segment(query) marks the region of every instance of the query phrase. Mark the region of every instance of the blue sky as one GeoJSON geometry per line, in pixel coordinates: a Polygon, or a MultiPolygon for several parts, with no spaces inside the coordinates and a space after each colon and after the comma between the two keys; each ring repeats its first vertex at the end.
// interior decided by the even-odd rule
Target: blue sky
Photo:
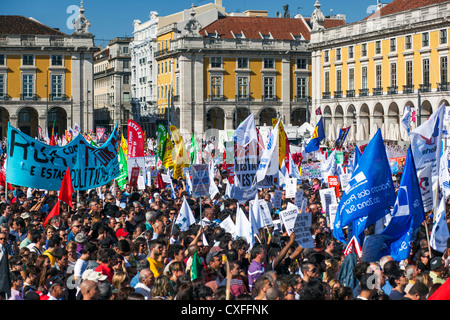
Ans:
{"type": "MultiPolygon", "coordinates": [[[[114,0],[84,0],[85,15],[91,22],[91,31],[95,36],[96,45],[106,45],[107,41],[115,37],[132,36],[133,29],[132,24],[133,20],[148,21],[149,11],[157,11],[160,16],[165,16],[191,7],[192,4],[198,6],[215,0],[171,0],[167,1],[141,0],[128,0],[124,1],[114,0]]],[[[74,7],[80,5],[80,0],[22,0],[8,1],[4,0],[0,8],[0,15],[22,15],[28,17],[32,17],[49,26],[58,28],[62,31],[69,34],[74,32],[67,27],[67,22],[74,13],[74,7]]],[[[269,17],[275,17],[277,11],[283,12],[283,5],[288,4],[291,17],[299,13],[305,16],[310,16],[314,9],[315,0],[292,1],[288,0],[223,0],[223,5],[227,12],[240,12],[251,9],[260,10],[269,10],[269,17]]],[[[326,15],[339,13],[345,14],[349,23],[360,20],[367,16],[372,6],[376,4],[376,0],[362,0],[358,1],[342,0],[320,0],[322,12],[326,15]]],[[[389,0],[381,2],[391,2],[389,0]]]]}

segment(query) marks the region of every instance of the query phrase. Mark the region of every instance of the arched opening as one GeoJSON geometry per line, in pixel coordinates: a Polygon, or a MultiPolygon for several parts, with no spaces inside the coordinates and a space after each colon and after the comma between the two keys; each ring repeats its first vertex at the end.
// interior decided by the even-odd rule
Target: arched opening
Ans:
{"type": "Polygon", "coordinates": [[[53,128],[54,126],[55,134],[58,134],[58,137],[61,137],[64,133],[65,135],[65,130],[67,130],[67,114],[65,110],[63,108],[59,107],[52,107],[48,112],[48,128],[49,138],[50,136],[53,128]]]}
{"type": "Polygon", "coordinates": [[[215,107],[211,109],[206,113],[206,119],[205,123],[206,127],[206,130],[215,129],[220,130],[224,130],[224,119],[225,117],[223,109],[216,107],[215,107]]]}
{"type": "Polygon", "coordinates": [[[371,133],[371,137],[376,134],[377,129],[381,129],[381,131],[383,138],[387,135],[385,133],[386,129],[384,125],[384,111],[383,107],[381,103],[377,103],[374,108],[373,115],[373,121],[374,127],[372,132],[371,133]]]}
{"type": "Polygon", "coordinates": [[[341,105],[337,105],[335,111],[335,129],[336,137],[338,137],[340,129],[344,127],[344,113],[343,108],[341,105]]]}
{"type": "Polygon", "coordinates": [[[392,140],[396,141],[400,140],[400,129],[399,124],[400,118],[400,112],[397,103],[393,102],[389,105],[388,112],[387,123],[386,128],[388,131],[386,134],[388,140],[392,140]]]}
{"type": "MultiPolygon", "coordinates": [[[[25,107],[20,110],[18,116],[18,128],[24,133],[34,138],[38,136],[38,114],[36,110],[34,108],[30,107],[25,107]]],[[[50,133],[51,135],[51,131],[49,131],[50,133]]]]}
{"type": "Polygon", "coordinates": [[[294,126],[300,126],[306,122],[306,109],[298,108],[294,110],[291,115],[291,124],[294,126]]]}
{"type": "Polygon", "coordinates": [[[357,140],[368,140],[370,135],[371,130],[370,119],[370,113],[369,108],[367,104],[363,104],[360,108],[359,115],[360,130],[358,130],[357,135],[357,140]]]}
{"type": "Polygon", "coordinates": [[[323,124],[325,133],[327,139],[331,139],[330,136],[330,130],[333,130],[332,121],[332,116],[331,107],[327,105],[327,106],[324,107],[322,116],[323,120],[323,124]]]}
{"type": "Polygon", "coordinates": [[[259,121],[259,125],[262,126],[272,126],[272,119],[277,118],[277,113],[275,109],[273,108],[265,108],[260,112],[259,121]]]}
{"type": "Polygon", "coordinates": [[[421,103],[421,111],[420,115],[421,119],[421,124],[422,124],[432,115],[433,111],[433,109],[431,103],[427,100],[426,100],[421,103]]]}
{"type": "Polygon", "coordinates": [[[250,114],[249,109],[245,107],[238,107],[236,111],[236,109],[234,110],[233,123],[233,128],[237,128],[250,114]],[[237,120],[237,125],[236,123],[237,120]]]}
{"type": "Polygon", "coordinates": [[[0,139],[2,139],[7,136],[8,124],[8,123],[10,120],[10,118],[8,110],[6,108],[0,107],[0,139]]]}

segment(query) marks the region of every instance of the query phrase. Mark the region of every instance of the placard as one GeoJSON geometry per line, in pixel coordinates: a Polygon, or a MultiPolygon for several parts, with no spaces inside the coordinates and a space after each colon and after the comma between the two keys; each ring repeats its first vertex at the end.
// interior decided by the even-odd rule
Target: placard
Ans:
{"type": "Polygon", "coordinates": [[[271,202],[272,202],[273,209],[274,208],[281,208],[282,196],[282,190],[278,190],[278,189],[274,191],[274,194],[271,202]]]}
{"type": "Polygon", "coordinates": [[[316,178],[321,179],[322,177],[321,165],[320,161],[315,163],[311,163],[303,164],[301,168],[301,174],[302,180],[306,179],[310,180],[316,178]]]}
{"type": "Polygon", "coordinates": [[[328,184],[329,188],[334,188],[335,190],[336,197],[339,197],[340,192],[339,189],[339,180],[338,176],[328,176],[328,184]]]}
{"type": "Polygon", "coordinates": [[[298,190],[295,194],[294,204],[299,208],[301,208],[302,207],[304,192],[303,190],[298,190]]]}
{"type": "Polygon", "coordinates": [[[294,232],[296,236],[296,241],[301,247],[306,248],[315,248],[314,240],[311,234],[311,229],[312,213],[304,213],[300,214],[297,207],[292,208],[280,212],[280,217],[284,225],[289,236],[294,232]]]}
{"type": "Polygon", "coordinates": [[[329,205],[334,204],[338,203],[337,202],[335,191],[335,189],[333,188],[329,188],[327,189],[323,189],[319,190],[320,197],[321,201],[322,207],[325,211],[328,216],[329,213],[329,205]]]}
{"type": "Polygon", "coordinates": [[[349,174],[343,174],[339,175],[339,177],[341,185],[342,191],[343,189],[344,191],[347,186],[351,178],[351,174],[347,173],[349,174]]]}
{"type": "Polygon", "coordinates": [[[285,184],[286,198],[295,198],[296,190],[297,192],[297,178],[286,178],[285,180],[285,184]]]}
{"type": "Polygon", "coordinates": [[[208,165],[206,164],[198,164],[200,165],[196,165],[192,166],[192,187],[193,185],[192,195],[195,197],[201,197],[208,196],[209,194],[209,174],[208,165]]]}
{"type": "MultiPolygon", "coordinates": [[[[267,201],[266,201],[263,199],[259,199],[259,204],[262,211],[265,226],[269,227],[273,226],[273,223],[269,207],[267,201]]],[[[255,200],[251,200],[249,205],[253,205],[254,201],[255,200]]]]}
{"type": "Polygon", "coordinates": [[[233,239],[236,239],[238,235],[237,236],[236,230],[236,226],[231,217],[232,216],[228,216],[227,218],[223,220],[220,224],[220,227],[224,229],[226,232],[230,233],[233,239]]]}

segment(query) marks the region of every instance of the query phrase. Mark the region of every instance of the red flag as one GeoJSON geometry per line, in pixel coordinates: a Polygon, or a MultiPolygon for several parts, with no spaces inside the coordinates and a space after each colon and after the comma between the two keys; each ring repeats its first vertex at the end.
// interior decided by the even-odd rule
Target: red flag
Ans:
{"type": "Polygon", "coordinates": [[[144,138],[144,133],[138,123],[137,123],[130,119],[129,118],[127,123],[128,141],[128,157],[142,157],[145,155],[144,150],[145,145],[144,138]]]}
{"type": "Polygon", "coordinates": [[[160,173],[158,171],[157,176],[156,183],[156,187],[160,189],[165,189],[166,187],[166,185],[163,180],[160,173]]]}
{"type": "Polygon", "coordinates": [[[44,228],[48,222],[51,218],[60,214],[60,202],[59,198],[57,202],[54,206],[50,212],[47,216],[44,222],[44,228]]]}
{"type": "Polygon", "coordinates": [[[356,237],[354,235],[345,249],[344,252],[344,256],[346,256],[351,253],[354,252],[359,256],[363,255],[362,254],[362,251],[358,241],[356,237]]]}
{"type": "Polygon", "coordinates": [[[322,115],[321,108],[322,107],[318,107],[315,112],[316,112],[316,115],[322,115]]]}
{"type": "Polygon", "coordinates": [[[72,197],[72,195],[74,191],[71,178],[70,170],[68,167],[63,178],[59,194],[59,200],[61,200],[64,202],[72,208],[73,208],[72,197]]]}
{"type": "Polygon", "coordinates": [[[54,146],[56,145],[54,133],[54,129],[52,129],[52,132],[50,140],[49,145],[54,146]]]}
{"type": "Polygon", "coordinates": [[[450,300],[450,279],[448,279],[426,300],[450,300]]]}

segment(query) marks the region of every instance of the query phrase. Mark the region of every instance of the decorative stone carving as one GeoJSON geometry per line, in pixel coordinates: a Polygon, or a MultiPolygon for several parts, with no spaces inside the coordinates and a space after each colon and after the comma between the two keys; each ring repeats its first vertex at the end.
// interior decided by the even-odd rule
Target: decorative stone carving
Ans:
{"type": "Polygon", "coordinates": [[[192,5],[190,12],[190,16],[191,16],[189,20],[186,24],[184,28],[186,30],[187,34],[187,36],[192,36],[196,37],[200,36],[200,33],[199,32],[202,26],[196,18],[195,16],[196,14],[194,9],[194,5],[192,5]]]}
{"type": "Polygon", "coordinates": [[[324,29],[324,25],[325,17],[321,10],[320,9],[321,5],[319,1],[320,0],[316,0],[316,2],[314,6],[315,8],[311,16],[312,30],[314,30],[315,31],[324,29]]]}
{"type": "Polygon", "coordinates": [[[79,12],[79,17],[74,20],[73,25],[75,29],[75,34],[84,35],[90,35],[89,30],[89,29],[91,25],[90,21],[86,18],[84,14],[85,10],[83,6],[83,0],[81,0],[81,2],[79,12]]]}

